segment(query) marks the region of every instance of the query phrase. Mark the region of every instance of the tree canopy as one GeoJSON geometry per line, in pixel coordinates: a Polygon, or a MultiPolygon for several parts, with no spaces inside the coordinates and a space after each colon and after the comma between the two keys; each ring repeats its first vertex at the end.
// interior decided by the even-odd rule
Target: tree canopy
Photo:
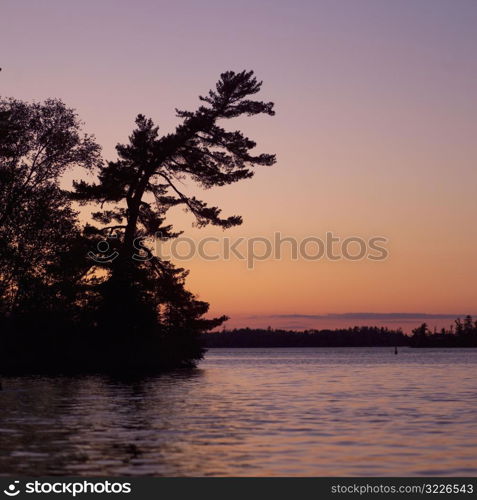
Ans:
{"type": "Polygon", "coordinates": [[[193,324],[195,331],[216,326],[225,320],[226,316],[205,321],[200,317],[208,311],[208,305],[182,290],[187,271],[179,269],[151,254],[145,263],[132,258],[135,253],[134,241],[138,238],[158,235],[162,238],[172,238],[178,235],[166,221],[166,214],[171,207],[182,205],[193,215],[198,226],[213,224],[225,229],[240,224],[243,220],[237,215],[223,217],[220,209],[184,192],[179,183],[187,178],[203,188],[227,185],[253,176],[253,167],[275,164],[275,156],[270,154],[253,154],[256,143],[239,131],[230,132],[221,126],[221,121],[243,116],[274,115],[272,103],[249,99],[262,88],[252,72],[228,72],[222,73],[214,91],[210,91],[196,111],[176,111],[181,122],[173,133],[160,136],[158,127],[143,115],[138,115],[129,144],[117,146],[118,160],[99,166],[97,183],[75,182],[73,198],[83,203],[92,202],[100,204],[103,209],[93,214],[93,218],[102,225],[88,230],[100,233],[115,231],[114,245],[119,257],[113,262],[105,263],[111,274],[105,285],[105,306],[109,329],[117,333],[127,325],[127,331],[133,331],[137,318],[137,310],[142,308],[146,300],[150,300],[149,307],[158,312],[160,324],[164,325],[193,324]]]}
{"type": "Polygon", "coordinates": [[[186,180],[203,189],[231,184],[252,177],[256,166],[269,166],[275,163],[274,154],[254,154],[255,142],[238,130],[227,131],[222,122],[243,116],[274,115],[273,103],[252,99],[262,86],[251,71],[222,73],[214,89],[209,91],[195,111],[176,111],[180,123],[173,133],[161,135],[152,120],[139,114],[128,144],[117,146],[118,159],[104,163],[94,137],[83,134],[76,114],[57,99],[31,104],[11,99],[0,101],[0,217],[1,221],[0,288],[2,322],[6,325],[4,338],[11,349],[21,350],[17,339],[34,337],[38,348],[58,352],[66,362],[83,368],[111,364],[126,367],[166,367],[192,363],[202,355],[199,335],[223,323],[228,317],[206,318],[210,306],[185,288],[187,271],[154,255],[146,245],[140,245],[147,258],[135,259],[136,240],[151,236],[174,238],[179,234],[166,219],[168,211],[174,206],[182,206],[193,215],[196,226],[211,224],[226,229],[242,223],[240,215],[223,216],[221,209],[185,192],[182,186],[186,180]],[[66,192],[61,185],[63,173],[74,167],[88,170],[97,176],[96,182],[76,181],[72,192],[66,192]],[[81,226],[73,203],[98,205],[91,222],[81,226]],[[112,257],[104,259],[98,246],[105,239],[111,244],[112,257]],[[38,333],[32,324],[46,314],[47,318],[38,333]]]}
{"type": "Polygon", "coordinates": [[[81,235],[76,214],[66,193],[60,187],[61,176],[67,171],[75,167],[91,169],[100,164],[100,149],[92,136],[81,133],[81,123],[73,110],[69,109],[59,100],[50,99],[42,103],[29,104],[15,99],[0,99],[0,293],[3,311],[11,313],[33,308],[47,310],[51,307],[53,297],[57,298],[67,289],[66,282],[74,282],[85,270],[87,263],[79,255],[73,256],[81,235]]]}

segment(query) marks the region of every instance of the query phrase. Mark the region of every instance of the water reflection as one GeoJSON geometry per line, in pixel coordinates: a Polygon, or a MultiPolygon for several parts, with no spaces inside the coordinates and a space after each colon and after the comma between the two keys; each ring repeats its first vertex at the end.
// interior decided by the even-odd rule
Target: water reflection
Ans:
{"type": "Polygon", "coordinates": [[[405,350],[397,356],[385,349],[278,349],[256,350],[210,350],[200,369],[134,380],[121,380],[104,377],[64,378],[6,378],[0,396],[0,472],[4,475],[154,475],[177,476],[240,475],[469,475],[477,473],[476,460],[477,432],[475,428],[477,385],[472,373],[477,361],[477,350],[405,350]]]}

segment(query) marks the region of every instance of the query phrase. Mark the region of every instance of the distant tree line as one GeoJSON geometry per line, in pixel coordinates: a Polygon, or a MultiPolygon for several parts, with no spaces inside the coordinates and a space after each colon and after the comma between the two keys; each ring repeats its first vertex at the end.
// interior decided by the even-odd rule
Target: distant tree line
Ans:
{"type": "Polygon", "coordinates": [[[356,326],[351,328],[295,331],[268,328],[264,329],[244,328],[211,332],[201,335],[201,341],[207,347],[242,347],[246,348],[263,347],[370,347],[399,346],[422,347],[477,347],[477,321],[473,321],[472,316],[466,316],[464,320],[457,319],[450,328],[431,332],[425,323],[412,331],[412,335],[407,335],[400,329],[393,330],[385,327],[367,326],[356,326]]]}
{"type": "Polygon", "coordinates": [[[414,347],[477,347],[477,321],[473,320],[472,316],[468,315],[462,321],[459,317],[448,329],[443,328],[439,331],[435,330],[431,332],[426,323],[424,323],[419,327],[413,330],[413,334],[411,338],[411,345],[414,347]]]}
{"type": "Polygon", "coordinates": [[[357,326],[353,328],[329,330],[316,330],[292,331],[277,329],[257,329],[245,328],[213,332],[202,335],[202,340],[207,347],[242,347],[246,348],[261,347],[360,347],[383,346],[402,346],[409,345],[410,341],[409,337],[400,330],[390,330],[384,327],[357,326]]]}

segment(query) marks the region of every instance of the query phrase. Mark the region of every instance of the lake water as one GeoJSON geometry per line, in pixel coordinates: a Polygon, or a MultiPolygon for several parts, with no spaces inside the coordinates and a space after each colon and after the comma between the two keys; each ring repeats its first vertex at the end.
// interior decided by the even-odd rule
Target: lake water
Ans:
{"type": "Polygon", "coordinates": [[[391,348],[341,348],[281,349],[211,349],[197,370],[136,380],[117,380],[103,377],[65,378],[4,378],[0,399],[0,474],[5,475],[146,475],[169,476],[296,476],[349,475],[353,476],[398,475],[477,475],[477,349],[401,349],[397,356],[391,348]]]}

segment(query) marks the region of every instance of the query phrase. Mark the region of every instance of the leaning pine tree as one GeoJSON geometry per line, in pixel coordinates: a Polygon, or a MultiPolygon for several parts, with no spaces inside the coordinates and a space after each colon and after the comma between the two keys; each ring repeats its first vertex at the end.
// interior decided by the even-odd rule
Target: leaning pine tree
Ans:
{"type": "Polygon", "coordinates": [[[186,178],[205,188],[227,185],[253,176],[253,166],[275,164],[275,154],[252,154],[255,143],[239,131],[228,131],[221,126],[222,121],[246,115],[274,114],[273,103],[250,99],[262,86],[250,71],[222,73],[216,88],[200,99],[203,103],[195,112],[177,110],[177,116],[183,120],[173,133],[159,137],[158,129],[151,120],[139,115],[128,145],[117,145],[118,160],[100,167],[97,183],[76,182],[73,197],[83,203],[100,202],[102,210],[93,214],[94,219],[101,223],[101,227],[88,226],[88,231],[96,237],[102,232],[109,232],[111,247],[117,257],[106,263],[101,262],[102,256],[98,255],[99,266],[106,268],[105,279],[97,286],[98,306],[92,328],[101,333],[96,337],[111,347],[110,354],[126,363],[152,367],[157,363],[165,367],[192,363],[201,357],[198,335],[221,324],[226,318],[204,319],[210,305],[197,299],[183,287],[187,272],[155,256],[143,245],[139,256],[137,240],[160,234],[161,238],[175,238],[178,234],[165,222],[166,214],[171,207],[182,206],[194,216],[198,226],[215,225],[226,229],[243,223],[241,216],[222,217],[220,209],[184,192],[179,185],[186,178]]]}

